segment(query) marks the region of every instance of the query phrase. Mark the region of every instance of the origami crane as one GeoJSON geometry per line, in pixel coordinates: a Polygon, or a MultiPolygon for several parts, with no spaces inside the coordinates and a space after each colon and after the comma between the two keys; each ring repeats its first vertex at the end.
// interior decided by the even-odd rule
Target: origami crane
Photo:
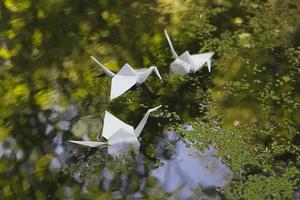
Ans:
{"type": "Polygon", "coordinates": [[[171,51],[172,54],[175,59],[170,65],[171,71],[175,74],[180,75],[184,75],[188,73],[194,73],[204,67],[206,63],[208,67],[208,71],[211,72],[211,59],[215,52],[211,52],[199,54],[189,55],[191,54],[187,51],[186,51],[179,56],[177,54],[174,49],[171,41],[166,30],[164,30],[165,35],[169,44],[171,51]]]}
{"type": "Polygon", "coordinates": [[[111,155],[116,156],[128,151],[131,147],[132,148],[137,151],[139,150],[140,146],[138,139],[150,115],[150,113],[155,111],[161,107],[161,105],[151,109],[149,109],[146,113],[138,125],[135,129],[131,126],[123,122],[114,116],[110,113],[106,111],[105,113],[104,120],[102,137],[104,137],[108,142],[90,141],[81,141],[69,140],[69,142],[89,147],[101,147],[108,144],[108,153],[111,155]]]}
{"type": "Polygon", "coordinates": [[[162,80],[162,79],[158,70],[157,67],[153,66],[149,67],[150,68],[133,69],[130,65],[126,63],[117,74],[114,73],[108,69],[92,56],[91,57],[100,67],[104,72],[108,76],[112,77],[111,87],[110,100],[116,98],[124,93],[128,90],[135,85],[139,85],[146,81],[146,80],[150,75],[153,72],[153,70],[160,80],[162,80]]]}

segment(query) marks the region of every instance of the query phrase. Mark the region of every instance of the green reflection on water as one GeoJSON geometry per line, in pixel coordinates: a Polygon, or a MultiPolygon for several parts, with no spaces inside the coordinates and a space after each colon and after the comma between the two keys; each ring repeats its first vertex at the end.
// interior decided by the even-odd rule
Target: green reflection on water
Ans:
{"type": "MultiPolygon", "coordinates": [[[[279,170],[270,171],[265,165],[261,166],[266,172],[268,178],[272,172],[270,180],[288,173],[291,166],[299,167],[299,119],[300,111],[299,62],[300,58],[299,37],[299,6],[296,0],[263,2],[246,0],[236,1],[170,1],[166,0],[152,1],[28,1],[5,0],[0,2],[0,102],[0,138],[2,143],[0,167],[1,177],[0,186],[4,199],[33,197],[38,199],[55,198],[67,198],[71,187],[74,198],[112,198],[111,191],[99,190],[98,186],[88,189],[88,194],[82,193],[81,185],[74,182],[71,178],[60,172],[49,172],[48,166],[62,142],[80,135],[72,130],[83,116],[97,116],[100,122],[105,110],[110,110],[121,119],[135,126],[146,109],[159,104],[164,105],[162,114],[150,120],[143,134],[141,153],[146,154],[148,165],[156,165],[155,149],[152,145],[165,127],[176,126],[184,122],[217,120],[221,127],[253,127],[255,133],[245,140],[250,149],[266,149],[263,153],[279,170]],[[93,78],[101,72],[90,59],[90,54],[96,57],[112,70],[116,71],[126,62],[137,68],[157,65],[163,76],[163,83],[151,78],[146,82],[148,89],[138,88],[109,103],[109,78],[93,78]],[[216,52],[211,75],[204,69],[198,73],[181,78],[168,75],[171,54],[163,35],[163,28],[167,28],[174,42],[175,49],[180,52],[188,49],[193,53],[212,50],[216,52]],[[70,124],[63,127],[61,120],[70,124]]],[[[245,180],[242,187],[237,187],[233,184],[233,194],[240,198],[243,192],[249,195],[243,198],[251,198],[254,193],[265,193],[254,188],[264,180],[256,177],[247,179],[249,174],[237,176],[238,180],[245,180]]],[[[226,143],[220,153],[225,160],[229,156],[228,164],[233,165],[232,170],[237,172],[245,165],[237,165],[238,161],[244,158],[242,153],[232,149],[233,143],[226,143]]],[[[155,180],[147,176],[147,185],[145,195],[155,198],[155,194],[165,195],[155,185],[155,180]]],[[[133,177],[129,187],[135,188],[139,179],[133,177]]],[[[225,138],[221,135],[212,142],[203,137],[201,140],[216,143],[225,138]]],[[[86,133],[90,138],[95,138],[97,130],[86,133]]],[[[290,193],[284,197],[290,197],[291,190],[295,190],[296,183],[288,188],[290,193]]],[[[242,137],[245,132],[237,130],[236,135],[242,137]]],[[[271,183],[269,189],[273,191],[271,183]]]]}

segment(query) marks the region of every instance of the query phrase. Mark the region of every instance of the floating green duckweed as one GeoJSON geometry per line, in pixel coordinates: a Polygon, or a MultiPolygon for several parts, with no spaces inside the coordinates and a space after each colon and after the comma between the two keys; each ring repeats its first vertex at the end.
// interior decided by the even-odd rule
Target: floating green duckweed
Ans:
{"type": "MultiPolygon", "coordinates": [[[[275,142],[270,145],[263,140],[265,135],[274,133],[273,127],[269,126],[265,126],[265,131],[262,126],[257,125],[249,125],[241,127],[227,128],[223,128],[218,124],[214,122],[210,123],[196,122],[191,123],[193,130],[185,130],[181,128],[179,130],[186,140],[193,141],[192,146],[202,150],[207,149],[210,145],[214,145],[218,150],[218,155],[222,157],[224,162],[229,165],[235,176],[231,184],[232,193],[236,198],[253,199],[292,199],[299,180],[299,170],[295,166],[299,157],[299,147],[287,142],[283,144],[279,144],[275,142]]],[[[296,130],[287,125],[276,125],[283,129],[289,129],[291,133],[296,130]]]]}

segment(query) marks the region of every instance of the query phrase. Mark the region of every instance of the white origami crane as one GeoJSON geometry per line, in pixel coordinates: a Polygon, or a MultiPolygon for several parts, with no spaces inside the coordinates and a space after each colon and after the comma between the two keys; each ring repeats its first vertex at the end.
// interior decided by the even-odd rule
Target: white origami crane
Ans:
{"type": "Polygon", "coordinates": [[[189,55],[191,54],[187,51],[186,51],[179,56],[177,54],[174,49],[171,41],[166,30],[164,30],[165,35],[169,44],[171,51],[172,54],[175,59],[171,64],[170,66],[171,70],[174,74],[183,75],[184,75],[188,73],[194,73],[204,67],[206,63],[208,67],[208,71],[211,72],[211,59],[215,52],[211,52],[199,54],[189,55]]]}
{"type": "Polygon", "coordinates": [[[69,142],[85,146],[92,147],[101,147],[104,145],[108,145],[108,153],[111,155],[116,156],[126,152],[131,148],[137,151],[139,150],[140,146],[138,139],[149,117],[151,112],[155,111],[161,107],[161,104],[160,106],[150,109],[146,112],[143,118],[135,129],[131,126],[123,122],[114,116],[110,113],[106,111],[105,113],[102,136],[107,140],[107,142],[89,141],[79,141],[69,140],[69,142]]]}
{"type": "Polygon", "coordinates": [[[149,67],[150,68],[133,69],[130,65],[126,63],[117,74],[116,74],[112,72],[103,65],[96,59],[92,56],[91,57],[100,67],[108,76],[112,77],[111,87],[110,100],[111,100],[121,95],[135,85],[139,85],[143,83],[150,75],[153,72],[153,70],[160,80],[162,80],[162,79],[158,70],[157,67],[153,66],[149,67]]]}

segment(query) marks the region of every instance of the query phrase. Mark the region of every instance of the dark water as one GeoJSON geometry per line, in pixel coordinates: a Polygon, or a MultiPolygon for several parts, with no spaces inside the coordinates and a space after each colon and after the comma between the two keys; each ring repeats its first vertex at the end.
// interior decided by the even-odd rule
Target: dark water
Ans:
{"type": "MultiPolygon", "coordinates": [[[[2,6],[3,16],[2,25],[12,32],[10,36],[1,40],[1,44],[11,49],[7,59],[1,59],[3,83],[3,104],[1,112],[1,120],[3,127],[0,145],[1,169],[1,184],[6,198],[34,198],[41,199],[82,198],[93,199],[97,197],[110,198],[127,198],[134,199],[147,198],[152,196],[189,198],[196,194],[193,190],[211,188],[214,196],[218,194],[217,188],[222,188],[231,178],[230,172],[219,159],[212,156],[214,150],[209,150],[203,154],[185,146],[181,139],[169,140],[165,131],[171,125],[183,123],[185,118],[193,120],[193,116],[205,115],[205,108],[198,104],[207,88],[201,78],[202,85],[194,84],[195,80],[181,80],[175,77],[161,82],[152,77],[147,81],[146,86],[137,88],[110,103],[109,98],[110,81],[108,77],[96,78],[102,72],[89,57],[95,56],[116,72],[126,61],[136,68],[165,63],[159,68],[165,79],[168,71],[168,65],[165,58],[159,58],[160,54],[170,58],[168,49],[161,46],[163,24],[157,23],[160,17],[156,11],[151,9],[154,3],[110,2],[97,3],[93,0],[79,3],[65,2],[52,2],[46,3],[30,1],[14,5],[6,4],[2,6]],[[162,109],[151,117],[141,137],[141,148],[139,154],[115,160],[107,155],[104,150],[84,148],[68,143],[68,139],[87,140],[95,140],[102,128],[104,111],[108,110],[126,123],[136,126],[146,109],[160,104],[164,105],[162,109]],[[184,161],[185,166],[178,166],[184,161]],[[199,92],[198,98],[194,93],[199,92]]],[[[207,71],[194,77],[208,76],[207,71]]]]}
{"type": "MultiPolygon", "coordinates": [[[[155,1],[102,1],[0,1],[1,20],[0,41],[0,75],[1,79],[0,90],[0,167],[1,177],[0,186],[4,199],[90,199],[148,199],[162,199],[166,198],[181,199],[201,198],[206,199],[220,199],[224,197],[224,191],[228,190],[228,184],[234,175],[216,154],[217,150],[212,146],[204,152],[192,148],[187,141],[175,132],[170,130],[174,126],[183,126],[190,122],[200,120],[205,122],[208,111],[207,107],[211,100],[208,90],[216,85],[212,81],[215,66],[213,61],[213,72],[209,74],[206,68],[195,74],[181,78],[169,76],[169,64],[173,59],[163,35],[163,29],[169,26],[172,31],[177,29],[172,24],[176,24],[169,14],[169,8],[155,1]],[[107,155],[107,149],[96,149],[84,148],[68,143],[69,139],[97,141],[97,135],[101,132],[104,113],[106,109],[125,122],[135,127],[147,109],[161,104],[162,108],[151,116],[140,138],[141,147],[137,155],[131,152],[119,158],[114,158],[107,155]],[[158,66],[163,78],[161,82],[154,76],[147,80],[144,87],[135,88],[114,101],[109,102],[110,84],[110,77],[98,77],[102,72],[90,58],[92,54],[113,71],[117,71],[125,62],[136,68],[148,67],[152,65],[158,66]]],[[[257,120],[256,105],[251,99],[245,100],[240,97],[245,105],[252,105],[254,111],[236,109],[228,114],[246,121],[257,120]]],[[[198,52],[200,48],[197,42],[186,41],[187,45],[181,45],[182,52],[186,46],[193,52],[198,52]]],[[[220,106],[232,105],[233,101],[229,100],[220,106]]]]}

